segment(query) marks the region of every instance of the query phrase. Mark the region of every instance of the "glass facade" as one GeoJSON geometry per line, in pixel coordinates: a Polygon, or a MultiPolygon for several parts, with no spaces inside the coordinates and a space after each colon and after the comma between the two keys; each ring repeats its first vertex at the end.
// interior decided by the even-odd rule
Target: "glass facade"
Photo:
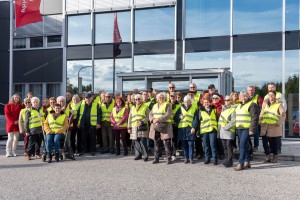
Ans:
{"type": "MultiPolygon", "coordinates": [[[[123,1],[95,0],[93,5],[86,2],[81,5],[77,1],[67,1],[67,9],[79,12],[67,14],[67,51],[71,52],[70,60],[67,61],[67,80],[69,85],[78,86],[78,72],[82,67],[90,66],[80,72],[83,86],[92,84],[92,66],[94,62],[94,92],[101,90],[113,91],[113,26],[114,12],[118,12],[118,21],[120,33],[123,40],[120,46],[122,53],[115,59],[116,73],[125,72],[136,72],[136,73],[166,70],[170,71],[181,70],[197,70],[215,68],[226,68],[231,70],[233,76],[232,89],[238,91],[245,90],[249,84],[257,86],[257,92],[263,97],[266,92],[266,83],[275,82],[278,86],[278,91],[284,92],[288,103],[287,118],[285,128],[285,137],[299,137],[298,125],[299,127],[299,51],[300,29],[299,0],[267,0],[263,1],[253,0],[229,0],[221,1],[217,0],[149,1],[133,1],[135,5],[131,5],[131,1],[123,1]],[[73,45],[77,45],[77,49],[87,50],[79,54],[74,51],[73,45]],[[94,12],[89,11],[86,7],[94,7],[94,12]],[[93,39],[95,40],[95,48],[91,48],[93,39]],[[95,21],[92,25],[91,17],[95,17],[95,21]],[[286,32],[282,33],[284,27],[286,32]],[[231,5],[233,9],[231,14],[231,5]],[[230,29],[232,24],[232,33],[230,29]],[[285,40],[281,39],[285,36],[285,40]]],[[[187,90],[189,82],[195,82],[200,90],[206,90],[209,84],[218,84],[219,79],[215,77],[203,78],[199,76],[192,79],[185,77],[180,80],[174,80],[177,90],[187,90]]],[[[123,90],[127,92],[135,88],[145,90],[147,83],[143,80],[129,80],[123,82],[123,90]]],[[[167,91],[167,84],[171,80],[164,80],[152,79],[151,87],[167,91]]]]}

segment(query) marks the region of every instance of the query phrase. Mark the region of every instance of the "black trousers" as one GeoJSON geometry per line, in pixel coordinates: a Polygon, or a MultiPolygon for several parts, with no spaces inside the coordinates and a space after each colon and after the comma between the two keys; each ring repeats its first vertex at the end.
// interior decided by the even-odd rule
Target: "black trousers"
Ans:
{"type": "Polygon", "coordinates": [[[233,162],[233,150],[234,140],[224,139],[222,139],[222,144],[224,149],[225,157],[225,162],[229,164],[232,164],[233,162]]]}
{"type": "Polygon", "coordinates": [[[77,128],[77,123],[74,123],[73,125],[73,129],[71,131],[71,138],[70,136],[72,150],[75,152],[77,149],[77,152],[81,152],[81,133],[80,129],[77,128]]]}
{"type": "Polygon", "coordinates": [[[143,159],[148,158],[148,153],[147,138],[136,138],[138,139],[134,141],[135,157],[136,158],[141,158],[143,154],[143,159]]]}
{"type": "Polygon", "coordinates": [[[82,148],[82,152],[86,153],[87,152],[95,153],[96,151],[96,126],[93,126],[85,125],[84,128],[81,128],[81,142],[82,142],[81,146],[82,148]]]}
{"type": "Polygon", "coordinates": [[[202,142],[202,136],[201,135],[198,137],[196,137],[195,141],[196,155],[198,156],[199,155],[203,156],[204,154],[202,142]]]}
{"type": "Polygon", "coordinates": [[[42,139],[42,133],[40,134],[29,135],[28,140],[28,155],[31,156],[35,154],[40,154],[40,150],[42,139]]]}

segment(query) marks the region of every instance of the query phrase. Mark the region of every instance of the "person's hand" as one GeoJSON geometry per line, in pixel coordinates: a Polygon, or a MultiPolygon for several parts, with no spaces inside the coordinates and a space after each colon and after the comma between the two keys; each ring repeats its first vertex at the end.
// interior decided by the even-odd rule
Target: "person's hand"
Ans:
{"type": "Polygon", "coordinates": [[[18,121],[16,121],[15,120],[14,125],[17,125],[18,123],[18,121]]]}
{"type": "Polygon", "coordinates": [[[101,127],[101,125],[100,124],[96,124],[96,129],[102,128],[101,127]]]}
{"type": "Polygon", "coordinates": [[[141,122],[142,121],[138,122],[138,126],[142,126],[144,124],[141,122]]]}
{"type": "Polygon", "coordinates": [[[153,124],[157,124],[158,120],[159,119],[153,119],[152,122],[153,124]]]}
{"type": "Polygon", "coordinates": [[[28,135],[29,137],[29,133],[25,133],[27,137],[28,135]]]}
{"type": "Polygon", "coordinates": [[[128,130],[129,135],[130,134],[132,134],[132,129],[130,127],[128,130]]]}
{"type": "Polygon", "coordinates": [[[191,134],[195,134],[195,129],[193,127],[191,130],[191,134]]]}
{"type": "Polygon", "coordinates": [[[250,136],[254,135],[254,132],[250,131],[249,130],[249,134],[250,136]]]}

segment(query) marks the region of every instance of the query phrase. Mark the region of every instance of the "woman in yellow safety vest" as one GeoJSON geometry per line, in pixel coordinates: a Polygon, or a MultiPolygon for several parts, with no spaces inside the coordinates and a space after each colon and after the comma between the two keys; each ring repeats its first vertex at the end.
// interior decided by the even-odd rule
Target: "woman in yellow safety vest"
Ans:
{"type": "Polygon", "coordinates": [[[149,113],[150,112],[147,104],[142,102],[142,95],[138,94],[134,94],[135,102],[135,106],[132,107],[129,114],[128,121],[128,132],[130,133],[130,137],[134,142],[135,156],[134,160],[140,160],[142,157],[143,154],[144,161],[148,161],[148,152],[147,139],[149,135],[148,119],[149,113]]]}
{"type": "Polygon", "coordinates": [[[239,98],[240,102],[237,107],[236,110],[236,126],[237,132],[239,139],[239,149],[240,153],[239,158],[239,163],[235,169],[237,171],[241,171],[239,170],[250,168],[251,166],[249,156],[249,145],[250,135],[254,135],[258,121],[259,109],[258,105],[250,100],[248,93],[245,91],[241,91],[240,94],[239,98]]]}
{"type": "Polygon", "coordinates": [[[111,122],[113,126],[113,128],[112,128],[115,135],[116,147],[116,154],[117,156],[120,155],[120,138],[121,138],[124,150],[124,156],[127,156],[128,154],[127,143],[127,136],[126,138],[127,132],[127,127],[128,113],[128,109],[126,108],[124,99],[121,97],[116,97],[115,100],[115,106],[112,110],[110,117],[111,122]]]}
{"type": "MultiPolygon", "coordinates": [[[[178,126],[178,140],[181,140],[183,149],[184,157],[184,162],[186,165],[189,161],[192,165],[194,163],[193,158],[194,147],[195,135],[196,129],[198,125],[198,121],[199,117],[198,112],[198,107],[194,105],[192,105],[192,100],[190,96],[185,96],[184,99],[184,104],[180,107],[179,112],[179,118],[180,120],[178,126]]],[[[177,116],[175,116],[175,121],[177,118],[177,116]]]]}
{"type": "Polygon", "coordinates": [[[149,134],[149,138],[153,139],[155,142],[155,157],[153,163],[154,164],[158,163],[159,161],[159,155],[161,151],[162,147],[162,141],[163,143],[165,148],[166,154],[167,164],[171,164],[171,139],[173,136],[173,132],[171,120],[172,109],[170,103],[166,101],[166,95],[163,91],[162,93],[157,94],[156,98],[158,103],[155,104],[149,114],[149,119],[151,123],[150,131],[149,134]]]}
{"type": "Polygon", "coordinates": [[[47,162],[51,163],[52,159],[52,143],[54,143],[55,155],[55,161],[59,163],[59,157],[60,141],[66,131],[68,127],[68,122],[66,114],[62,114],[61,111],[61,106],[60,104],[56,104],[54,108],[55,113],[51,114],[48,115],[44,123],[44,130],[46,133],[46,148],[48,157],[47,162]]]}
{"type": "Polygon", "coordinates": [[[282,102],[277,100],[276,97],[276,91],[272,90],[268,92],[268,99],[264,100],[259,118],[259,122],[261,126],[261,129],[260,134],[262,137],[263,145],[266,157],[265,158],[264,163],[268,162],[277,163],[277,157],[280,138],[282,135],[282,124],[285,122],[286,114],[283,107],[282,102]],[[271,150],[272,148],[273,157],[271,161],[270,154],[270,149],[268,143],[270,140],[271,150]]]}
{"type": "Polygon", "coordinates": [[[200,129],[200,133],[202,136],[204,145],[205,155],[205,159],[204,164],[209,164],[210,162],[210,156],[212,156],[214,166],[218,164],[217,159],[217,153],[216,144],[217,134],[218,126],[217,128],[218,118],[216,108],[211,105],[211,99],[208,97],[206,97],[202,99],[203,104],[204,105],[199,107],[199,115],[200,129]]]}

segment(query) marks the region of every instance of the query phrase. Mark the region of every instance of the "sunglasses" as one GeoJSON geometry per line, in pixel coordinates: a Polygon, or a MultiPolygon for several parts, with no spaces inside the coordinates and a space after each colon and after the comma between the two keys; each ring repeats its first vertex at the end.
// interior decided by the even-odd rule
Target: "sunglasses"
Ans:
{"type": "Polygon", "coordinates": [[[136,98],[138,99],[134,99],[137,100],[142,100],[140,98],[136,98]]]}
{"type": "Polygon", "coordinates": [[[30,102],[25,102],[25,104],[28,104],[32,102],[30,102]]]}
{"type": "Polygon", "coordinates": [[[174,87],[168,87],[171,88],[176,88],[174,87]]]}
{"type": "Polygon", "coordinates": [[[196,88],[194,87],[189,87],[192,88],[196,88]]]}

